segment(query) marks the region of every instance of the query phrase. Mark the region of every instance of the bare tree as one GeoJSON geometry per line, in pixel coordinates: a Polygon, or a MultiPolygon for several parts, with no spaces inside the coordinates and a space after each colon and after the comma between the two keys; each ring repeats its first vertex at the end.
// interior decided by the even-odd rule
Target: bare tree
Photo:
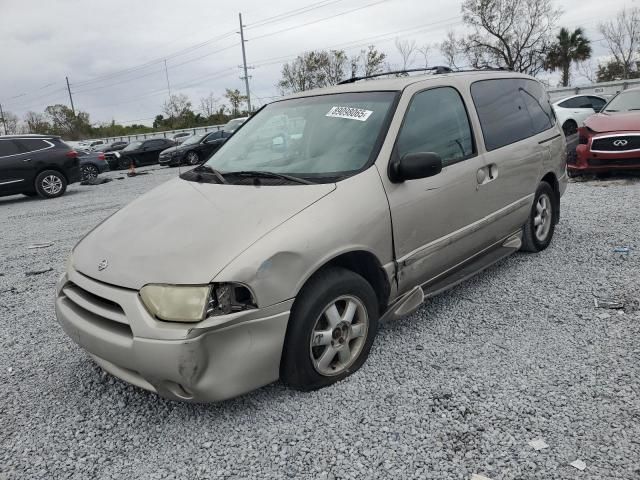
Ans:
{"type": "Polygon", "coordinates": [[[640,10],[636,7],[630,9],[624,8],[616,15],[615,19],[599,24],[599,30],[606,41],[611,54],[614,58],[615,62],[621,66],[623,79],[627,79],[635,66],[637,60],[638,48],[640,45],[640,10]]]}
{"type": "Polygon", "coordinates": [[[431,45],[427,44],[425,44],[418,48],[417,49],[418,53],[422,56],[423,60],[424,68],[428,68],[429,66],[429,59],[431,51],[431,45]]]}
{"type": "Polygon", "coordinates": [[[591,83],[597,83],[597,72],[595,68],[593,63],[589,60],[577,65],[577,74],[585,78],[591,83]]]}
{"type": "Polygon", "coordinates": [[[10,135],[18,133],[19,120],[16,115],[8,111],[4,111],[3,121],[1,122],[5,130],[5,134],[10,135]]]}
{"type": "Polygon", "coordinates": [[[402,70],[406,70],[412,66],[415,61],[417,53],[417,49],[415,40],[407,40],[401,41],[396,37],[395,42],[396,48],[400,55],[402,60],[402,70]]]}
{"type": "Polygon", "coordinates": [[[168,117],[173,118],[177,118],[185,115],[192,108],[192,104],[188,97],[184,94],[172,94],[168,100],[164,102],[162,110],[168,117]]]}
{"type": "Polygon", "coordinates": [[[554,7],[552,0],[465,0],[462,6],[463,20],[472,32],[460,40],[459,45],[470,64],[475,68],[491,66],[501,66],[516,71],[536,75],[544,69],[546,53],[550,44],[553,30],[562,11],[554,7]]]}
{"type": "Polygon", "coordinates": [[[30,111],[25,114],[24,118],[24,122],[27,128],[27,133],[39,134],[43,134],[48,133],[50,128],[50,124],[46,120],[45,115],[31,111],[30,111]]]}
{"type": "Polygon", "coordinates": [[[348,63],[348,59],[345,52],[342,50],[331,50],[327,56],[327,59],[322,66],[325,75],[326,85],[334,85],[345,79],[346,72],[348,63]]]}
{"type": "Polygon", "coordinates": [[[444,41],[438,45],[441,53],[445,59],[447,63],[447,65],[453,69],[458,70],[460,66],[458,66],[460,57],[462,54],[462,47],[460,46],[460,42],[456,37],[454,31],[449,31],[444,41]]]}
{"type": "Polygon", "coordinates": [[[214,96],[213,92],[210,92],[207,96],[200,98],[200,109],[203,115],[207,117],[211,117],[219,112],[219,106],[220,99],[214,96]]]}

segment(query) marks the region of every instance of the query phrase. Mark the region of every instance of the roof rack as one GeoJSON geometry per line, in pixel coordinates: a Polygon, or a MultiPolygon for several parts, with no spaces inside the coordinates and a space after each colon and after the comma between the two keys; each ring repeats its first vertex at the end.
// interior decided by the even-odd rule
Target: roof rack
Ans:
{"type": "Polygon", "coordinates": [[[353,77],[342,81],[337,84],[340,85],[354,83],[361,80],[396,74],[407,74],[413,72],[420,72],[431,71],[435,74],[440,74],[453,73],[453,71],[450,67],[442,66],[433,66],[435,67],[421,68],[409,69],[379,73],[374,74],[366,76],[358,77],[353,77]]]}

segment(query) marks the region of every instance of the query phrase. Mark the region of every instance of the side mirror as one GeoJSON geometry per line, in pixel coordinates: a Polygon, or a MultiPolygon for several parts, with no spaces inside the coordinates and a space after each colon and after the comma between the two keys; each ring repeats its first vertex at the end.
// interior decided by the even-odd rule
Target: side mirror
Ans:
{"type": "Polygon", "coordinates": [[[410,153],[406,154],[401,158],[390,165],[389,175],[392,182],[397,183],[405,181],[430,177],[439,174],[442,169],[442,160],[438,154],[431,152],[418,152],[416,153],[410,153]]]}
{"type": "Polygon", "coordinates": [[[592,107],[595,112],[596,113],[600,113],[600,112],[602,109],[602,107],[594,106],[592,107]]]}

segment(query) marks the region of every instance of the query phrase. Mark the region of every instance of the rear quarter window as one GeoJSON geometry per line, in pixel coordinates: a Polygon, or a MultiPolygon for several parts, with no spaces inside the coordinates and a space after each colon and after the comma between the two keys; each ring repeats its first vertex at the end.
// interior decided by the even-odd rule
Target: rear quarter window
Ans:
{"type": "Polygon", "coordinates": [[[25,151],[19,147],[17,143],[13,140],[5,139],[0,139],[0,158],[9,156],[19,154],[25,151]]]}
{"type": "Polygon", "coordinates": [[[471,93],[481,125],[485,146],[488,151],[503,147],[535,135],[550,128],[554,123],[552,110],[545,92],[540,83],[527,79],[492,79],[478,81],[472,84],[471,93]]]}
{"type": "Polygon", "coordinates": [[[26,152],[32,152],[40,150],[44,150],[53,147],[52,142],[46,141],[42,139],[20,139],[16,141],[20,144],[19,145],[23,147],[26,152]]]}

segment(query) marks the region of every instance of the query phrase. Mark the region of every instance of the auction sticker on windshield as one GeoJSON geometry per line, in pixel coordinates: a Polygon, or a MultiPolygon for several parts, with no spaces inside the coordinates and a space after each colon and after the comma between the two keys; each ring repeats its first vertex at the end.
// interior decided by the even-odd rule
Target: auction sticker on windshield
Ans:
{"type": "Polygon", "coordinates": [[[373,112],[373,111],[350,107],[338,106],[333,106],[330,110],[326,115],[326,117],[343,118],[348,119],[352,119],[362,121],[366,121],[373,112]]]}

